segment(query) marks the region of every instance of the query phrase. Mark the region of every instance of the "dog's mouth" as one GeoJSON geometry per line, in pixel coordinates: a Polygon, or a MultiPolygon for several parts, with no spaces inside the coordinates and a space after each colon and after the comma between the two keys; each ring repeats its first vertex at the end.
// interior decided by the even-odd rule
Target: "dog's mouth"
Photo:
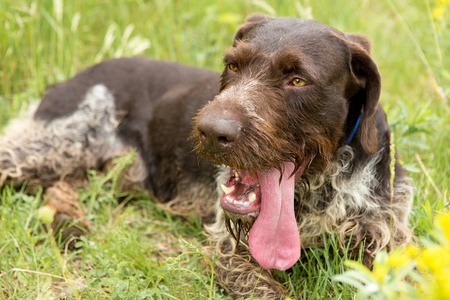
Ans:
{"type": "Polygon", "coordinates": [[[220,200],[221,205],[228,215],[236,219],[241,219],[245,222],[256,218],[250,230],[248,242],[251,254],[263,268],[284,270],[293,266],[300,256],[300,238],[294,208],[294,196],[295,182],[302,175],[307,160],[305,159],[298,170],[293,174],[295,167],[293,162],[286,162],[281,165],[281,173],[276,167],[268,170],[249,172],[241,170],[230,169],[230,176],[225,185],[221,186],[224,193],[220,200]]]}
{"type": "Polygon", "coordinates": [[[247,215],[251,214],[256,216],[260,210],[261,196],[260,186],[258,180],[257,172],[249,172],[242,170],[230,169],[230,176],[226,184],[221,186],[224,193],[220,200],[222,207],[229,212],[238,215],[247,215]]]}

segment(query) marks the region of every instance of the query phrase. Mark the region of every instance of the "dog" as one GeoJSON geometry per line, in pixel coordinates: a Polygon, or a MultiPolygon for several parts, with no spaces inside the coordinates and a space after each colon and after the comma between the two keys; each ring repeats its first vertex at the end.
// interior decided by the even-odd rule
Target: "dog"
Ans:
{"type": "MultiPolygon", "coordinates": [[[[364,259],[367,265],[380,249],[390,249],[409,242],[412,236],[408,221],[412,200],[411,184],[401,165],[395,160],[395,176],[391,190],[390,129],[379,101],[381,82],[379,71],[370,54],[370,42],[366,37],[356,34],[344,34],[333,28],[313,20],[253,15],[237,30],[231,49],[225,53],[223,74],[176,63],[139,58],[123,58],[104,61],[81,72],[67,81],[50,87],[32,116],[14,120],[0,139],[0,185],[46,187],[47,205],[57,211],[53,225],[84,218],[73,187],[83,185],[88,169],[106,170],[114,158],[136,148],[136,161],[123,172],[124,188],[143,187],[169,210],[180,215],[196,214],[202,217],[211,243],[211,255],[216,255],[215,274],[220,284],[232,297],[278,299],[286,294],[285,288],[271,277],[270,269],[287,270],[300,259],[301,248],[323,245],[325,236],[337,235],[341,249],[357,250],[364,243],[364,259]]],[[[64,230],[66,236],[85,234],[70,227],[64,230]]],[[[87,230],[90,224],[81,222],[87,230]]]]}

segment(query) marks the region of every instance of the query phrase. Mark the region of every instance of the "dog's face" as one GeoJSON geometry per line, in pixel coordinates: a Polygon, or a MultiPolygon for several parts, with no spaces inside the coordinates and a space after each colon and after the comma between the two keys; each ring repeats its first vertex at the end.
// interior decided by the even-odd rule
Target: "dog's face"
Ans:
{"type": "Polygon", "coordinates": [[[194,120],[195,128],[192,134],[198,153],[216,164],[228,165],[231,169],[229,179],[223,187],[224,193],[221,204],[228,217],[250,227],[249,242],[251,253],[264,268],[285,269],[293,265],[300,255],[300,243],[294,208],[294,186],[296,181],[322,171],[335,157],[336,150],[344,144],[362,111],[361,125],[354,143],[370,155],[377,151],[376,131],[374,118],[380,90],[380,79],[378,71],[368,52],[369,44],[364,37],[357,35],[345,35],[334,29],[315,21],[290,18],[274,18],[258,15],[249,18],[236,34],[232,49],[226,53],[220,94],[200,111],[194,120]]]}

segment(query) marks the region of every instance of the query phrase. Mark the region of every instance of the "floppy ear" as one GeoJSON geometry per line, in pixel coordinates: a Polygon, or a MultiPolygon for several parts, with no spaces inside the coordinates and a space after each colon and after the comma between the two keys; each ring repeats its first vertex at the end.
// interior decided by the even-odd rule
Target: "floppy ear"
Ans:
{"type": "Polygon", "coordinates": [[[234,48],[236,45],[237,41],[242,40],[244,40],[245,35],[249,33],[255,26],[263,22],[268,21],[274,19],[273,17],[265,15],[259,14],[254,14],[252,15],[251,15],[247,18],[245,23],[239,28],[234,37],[233,46],[234,48]]]}
{"type": "Polygon", "coordinates": [[[363,48],[368,54],[370,54],[371,48],[371,44],[368,38],[363,35],[359,34],[345,34],[345,37],[350,41],[357,44],[363,48]]]}
{"type": "Polygon", "coordinates": [[[377,66],[370,56],[370,42],[366,37],[356,34],[345,34],[350,51],[350,69],[356,83],[362,90],[356,94],[356,98],[351,101],[359,101],[359,105],[363,107],[360,128],[360,142],[365,152],[370,155],[374,155],[378,151],[377,131],[375,119],[375,114],[377,110],[381,87],[381,78],[377,66]]]}

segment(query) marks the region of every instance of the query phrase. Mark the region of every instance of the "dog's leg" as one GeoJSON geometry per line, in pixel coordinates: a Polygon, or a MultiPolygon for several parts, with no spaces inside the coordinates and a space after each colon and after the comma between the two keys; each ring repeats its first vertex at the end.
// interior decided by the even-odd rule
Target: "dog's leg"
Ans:
{"type": "Polygon", "coordinates": [[[217,258],[214,271],[222,287],[230,294],[234,297],[247,299],[251,297],[258,299],[281,299],[284,292],[282,285],[273,279],[271,273],[258,266],[252,257],[248,249],[240,245],[235,251],[231,239],[226,239],[216,244],[216,254],[217,258]]]}
{"type": "Polygon", "coordinates": [[[79,196],[76,190],[69,184],[63,181],[60,181],[55,183],[52,187],[48,188],[44,194],[46,200],[44,205],[52,208],[55,212],[54,218],[51,226],[55,231],[57,233],[61,232],[61,241],[66,242],[71,249],[75,242],[79,237],[87,232],[90,232],[91,226],[87,219],[83,208],[78,201],[79,196]]]}
{"type": "Polygon", "coordinates": [[[52,123],[46,124],[40,121],[35,121],[31,117],[15,119],[5,130],[5,135],[0,138],[0,186],[7,185],[11,185],[18,187],[27,181],[27,189],[32,190],[37,187],[48,187],[58,180],[66,178],[77,179],[83,178],[83,174],[87,166],[93,167],[96,165],[91,153],[87,150],[83,144],[76,140],[76,137],[69,133],[63,133],[64,129],[52,123]]]}
{"type": "MultiPolygon", "coordinates": [[[[54,226],[58,227],[63,223],[82,217],[84,214],[77,202],[78,195],[73,188],[83,185],[86,180],[86,170],[100,168],[113,157],[123,154],[126,148],[118,138],[116,132],[117,122],[114,101],[110,92],[102,85],[96,85],[88,91],[76,110],[69,115],[45,120],[32,118],[32,111],[26,116],[14,120],[4,131],[4,135],[0,137],[0,186],[6,185],[19,186],[26,182],[28,192],[40,187],[48,188],[45,195],[47,199],[46,205],[51,206],[56,212],[54,226]],[[59,181],[67,182],[53,185],[59,181]]],[[[89,224],[81,222],[84,228],[89,229],[89,224]]]]}
{"type": "MultiPolygon", "coordinates": [[[[85,176],[85,167],[94,165],[92,155],[81,145],[74,140],[75,136],[62,133],[65,128],[54,126],[51,122],[47,124],[34,120],[28,115],[15,120],[5,129],[5,135],[0,138],[0,186],[7,185],[18,187],[26,182],[26,190],[32,192],[41,187],[47,188],[43,196],[46,200],[45,205],[52,208],[55,213],[55,217],[52,226],[56,233],[61,230],[61,239],[66,242],[70,236],[81,236],[85,231],[75,226],[66,227],[73,221],[84,217],[84,212],[78,204],[78,194],[71,185],[80,186],[85,176]],[[72,184],[62,181],[57,180],[68,180],[72,184]]],[[[84,219],[79,225],[89,231],[89,223],[84,219]]]]}
{"type": "Polygon", "coordinates": [[[108,160],[124,152],[124,146],[117,136],[116,131],[117,124],[114,101],[109,91],[102,85],[96,85],[89,90],[76,110],[69,115],[47,120],[35,119],[30,112],[27,116],[15,120],[4,130],[5,134],[0,137],[0,185],[11,184],[15,186],[21,186],[26,180],[28,187],[47,187],[59,180],[73,181],[78,180],[83,180],[87,169],[98,168],[108,160]]]}

